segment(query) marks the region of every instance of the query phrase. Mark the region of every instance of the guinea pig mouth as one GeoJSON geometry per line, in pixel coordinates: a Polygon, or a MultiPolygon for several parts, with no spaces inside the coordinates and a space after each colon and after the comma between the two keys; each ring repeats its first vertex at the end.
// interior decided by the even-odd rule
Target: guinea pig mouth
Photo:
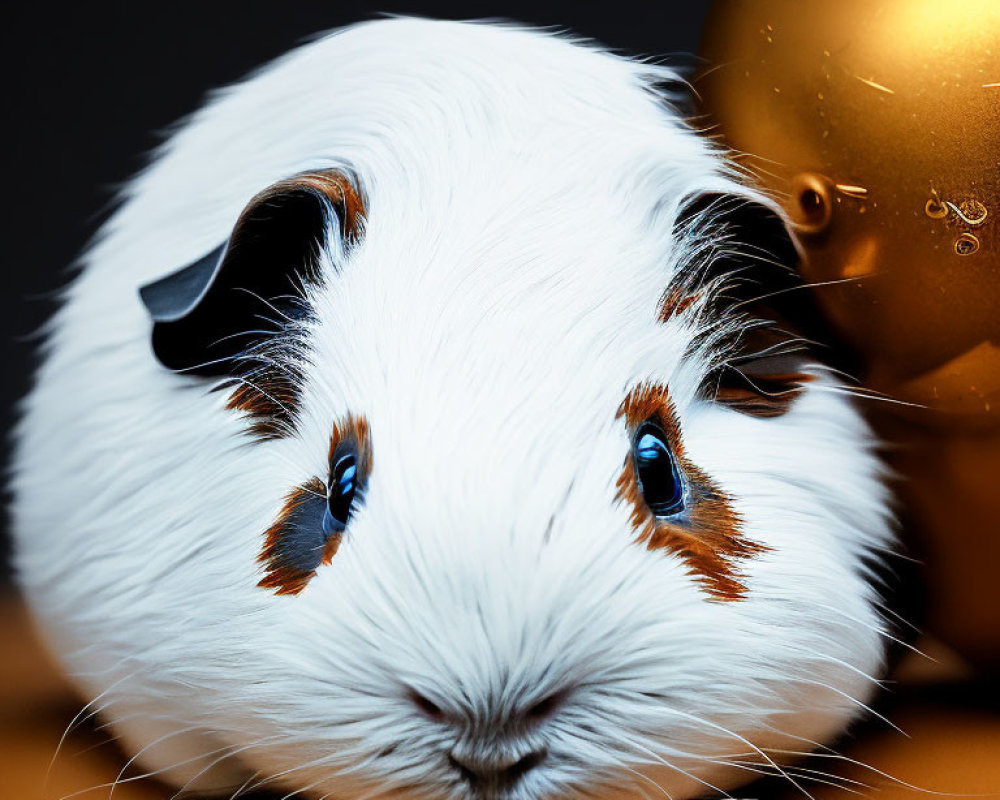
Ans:
{"type": "Polygon", "coordinates": [[[499,764],[492,760],[476,762],[460,760],[453,755],[448,756],[449,763],[472,790],[477,797],[501,797],[513,791],[527,774],[546,760],[547,752],[544,748],[529,753],[511,764],[499,764]]]}
{"type": "Polygon", "coordinates": [[[545,763],[549,756],[547,746],[532,747],[522,742],[520,746],[472,746],[467,742],[457,744],[447,756],[447,762],[460,795],[477,800],[510,800],[537,796],[537,792],[529,792],[527,784],[529,774],[545,763]]]}

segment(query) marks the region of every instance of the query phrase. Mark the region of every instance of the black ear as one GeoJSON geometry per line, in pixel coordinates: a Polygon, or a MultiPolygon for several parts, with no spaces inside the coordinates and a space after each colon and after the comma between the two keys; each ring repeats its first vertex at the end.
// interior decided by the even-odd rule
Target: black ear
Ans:
{"type": "Polygon", "coordinates": [[[804,282],[797,268],[801,254],[779,209],[754,199],[731,194],[716,193],[697,196],[681,208],[675,233],[692,255],[677,284],[664,297],[664,317],[683,311],[682,304],[703,293],[709,297],[706,308],[717,325],[704,327],[703,341],[711,338],[711,348],[724,357],[705,382],[705,394],[746,414],[769,417],[785,413],[811,377],[803,368],[829,354],[816,352],[833,341],[812,291],[804,282]]]}
{"type": "Polygon", "coordinates": [[[206,376],[228,375],[238,370],[238,358],[282,330],[284,323],[305,313],[302,301],[302,284],[322,280],[316,269],[316,255],[331,220],[335,220],[345,241],[355,238],[363,215],[362,203],[350,181],[340,172],[306,173],[271,186],[253,198],[240,216],[227,242],[197,261],[140,289],[140,296],[153,321],[152,346],[157,359],[168,369],[206,376]]]}

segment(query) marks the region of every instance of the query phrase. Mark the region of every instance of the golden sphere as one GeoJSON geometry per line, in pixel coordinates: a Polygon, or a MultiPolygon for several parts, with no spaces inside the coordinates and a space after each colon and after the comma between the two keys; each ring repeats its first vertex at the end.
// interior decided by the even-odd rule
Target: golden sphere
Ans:
{"type": "Polygon", "coordinates": [[[929,596],[927,626],[974,663],[1000,671],[1000,595],[995,574],[1000,555],[1000,333],[1000,0],[715,0],[701,50],[706,63],[694,83],[704,102],[708,125],[786,209],[805,252],[799,268],[815,290],[828,318],[861,358],[865,386],[912,405],[872,403],[867,407],[880,437],[893,445],[889,452],[908,541],[924,561],[929,596]]]}
{"type": "Polygon", "coordinates": [[[694,82],[709,118],[743,163],[777,197],[795,223],[806,255],[801,272],[814,284],[829,318],[865,361],[867,384],[896,398],[932,407],[945,425],[1000,426],[1000,38],[999,0],[836,0],[717,0],[712,7],[701,52],[707,63],[694,82]]]}

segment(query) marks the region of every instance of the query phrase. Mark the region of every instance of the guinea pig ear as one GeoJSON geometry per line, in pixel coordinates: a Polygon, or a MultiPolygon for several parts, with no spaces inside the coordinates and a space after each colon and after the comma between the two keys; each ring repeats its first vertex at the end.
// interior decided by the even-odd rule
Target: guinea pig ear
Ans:
{"type": "Polygon", "coordinates": [[[329,229],[337,230],[346,245],[357,237],[364,210],[357,192],[348,177],[334,170],[300,174],[269,187],[251,199],[237,221],[228,241],[198,260],[140,289],[140,297],[153,321],[152,346],[156,358],[170,370],[215,377],[234,373],[237,359],[265,339],[281,332],[284,322],[307,313],[302,300],[302,285],[321,281],[316,255],[329,229]]]}
{"type": "Polygon", "coordinates": [[[682,206],[675,230],[690,258],[665,296],[661,313],[665,320],[696,306],[707,314],[692,349],[709,350],[716,365],[702,387],[708,397],[747,415],[772,418],[786,413],[812,376],[805,367],[816,362],[815,347],[832,340],[815,298],[797,270],[800,250],[779,207],[760,197],[726,192],[699,195],[682,206]]]}

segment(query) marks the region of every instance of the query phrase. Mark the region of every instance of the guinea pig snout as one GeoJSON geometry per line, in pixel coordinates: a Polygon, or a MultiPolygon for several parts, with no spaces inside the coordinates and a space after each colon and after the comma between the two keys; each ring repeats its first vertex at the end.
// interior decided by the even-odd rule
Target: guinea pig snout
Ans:
{"type": "Polygon", "coordinates": [[[481,705],[477,708],[463,705],[461,711],[447,711],[421,694],[412,691],[410,697],[419,714],[451,729],[455,735],[454,744],[447,756],[447,762],[459,778],[475,790],[493,794],[514,789],[527,774],[544,763],[548,755],[545,739],[545,726],[558,715],[568,696],[568,691],[557,691],[518,706],[499,703],[481,705]]]}
{"type": "Polygon", "coordinates": [[[449,756],[449,763],[468,784],[475,789],[487,790],[491,793],[513,789],[530,771],[544,762],[547,754],[544,748],[534,749],[506,749],[490,748],[479,752],[477,748],[457,747],[449,756]]]}

